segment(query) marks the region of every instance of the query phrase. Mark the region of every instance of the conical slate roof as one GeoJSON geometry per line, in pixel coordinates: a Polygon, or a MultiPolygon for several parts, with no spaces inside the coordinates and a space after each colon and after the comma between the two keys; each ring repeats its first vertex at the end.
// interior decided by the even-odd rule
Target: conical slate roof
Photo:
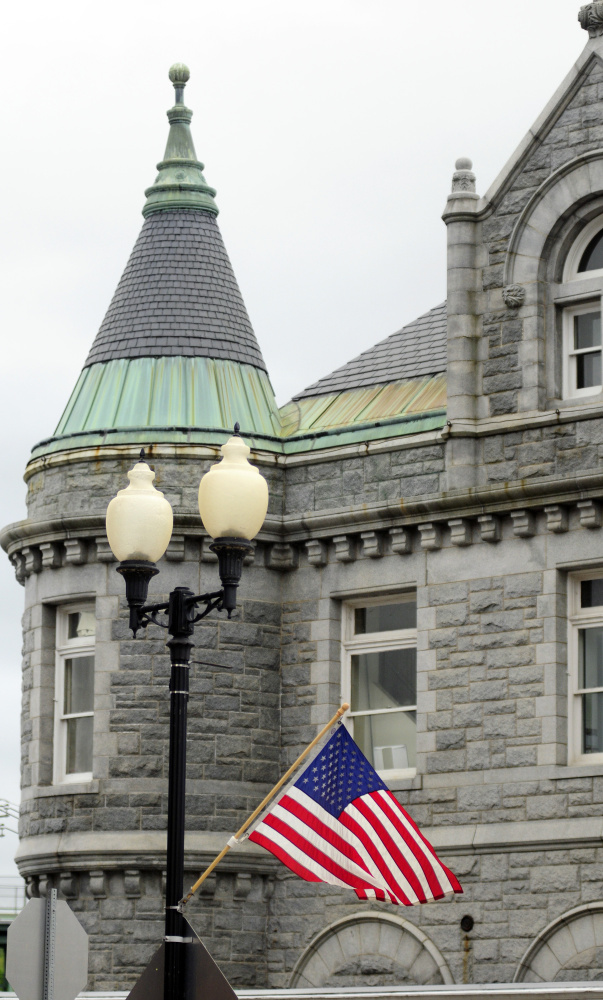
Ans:
{"type": "Polygon", "coordinates": [[[226,359],[267,370],[254,333],[214,215],[207,211],[171,208],[153,213],[146,219],[125,270],[84,366],[124,358],[181,356],[226,359]]]}
{"type": "Polygon", "coordinates": [[[190,129],[192,113],[183,103],[183,92],[190,72],[180,63],[169,70],[176,94],[175,105],[167,112],[171,130],[154,185],[147,189],[143,227],[66,408],[52,437],[33,448],[34,457],[71,448],[130,443],[145,445],[153,443],[220,444],[231,434],[234,423],[239,422],[243,434],[258,447],[280,449],[280,419],[267,371],[218,227],[215,193],[203,177],[203,164],[197,160],[190,129]]]}

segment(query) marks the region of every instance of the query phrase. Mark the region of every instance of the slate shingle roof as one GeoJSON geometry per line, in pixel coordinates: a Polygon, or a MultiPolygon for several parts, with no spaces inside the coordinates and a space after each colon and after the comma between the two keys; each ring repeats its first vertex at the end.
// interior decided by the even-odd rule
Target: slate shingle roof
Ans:
{"type": "Polygon", "coordinates": [[[157,212],[146,219],[108,310],[84,366],[121,358],[180,356],[208,357],[250,364],[266,372],[266,367],[257,342],[214,215],[205,212],[180,210],[157,212]]]}
{"type": "Polygon", "coordinates": [[[357,388],[413,379],[443,373],[446,369],[446,303],[444,302],[385,339],[295,396],[294,399],[340,392],[357,388]]]}

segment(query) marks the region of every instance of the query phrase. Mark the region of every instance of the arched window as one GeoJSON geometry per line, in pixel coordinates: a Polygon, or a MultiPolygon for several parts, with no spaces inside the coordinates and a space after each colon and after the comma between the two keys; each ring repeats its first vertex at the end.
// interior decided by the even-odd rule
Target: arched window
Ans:
{"type": "Polygon", "coordinates": [[[567,303],[562,310],[563,356],[563,398],[581,398],[600,394],[603,390],[603,349],[601,315],[602,311],[601,299],[603,288],[603,219],[599,216],[584,228],[568,253],[563,274],[562,302],[567,303]]]}

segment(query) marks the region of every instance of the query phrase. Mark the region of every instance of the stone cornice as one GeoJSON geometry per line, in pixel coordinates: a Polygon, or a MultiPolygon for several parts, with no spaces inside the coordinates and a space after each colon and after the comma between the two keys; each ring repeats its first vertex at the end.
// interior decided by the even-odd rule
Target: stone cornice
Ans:
{"type": "MultiPolygon", "coordinates": [[[[165,869],[166,834],[158,831],[122,831],[118,833],[104,832],[64,833],[22,838],[15,859],[22,876],[54,873],[63,870],[81,871],[99,868],[106,870],[117,870],[125,868],[165,869]]],[[[224,846],[229,836],[228,832],[187,832],[185,836],[185,862],[187,871],[202,872],[224,846]]],[[[262,848],[247,840],[231,849],[220,864],[222,871],[244,871],[262,874],[272,874],[277,867],[278,861],[262,848]]]]}

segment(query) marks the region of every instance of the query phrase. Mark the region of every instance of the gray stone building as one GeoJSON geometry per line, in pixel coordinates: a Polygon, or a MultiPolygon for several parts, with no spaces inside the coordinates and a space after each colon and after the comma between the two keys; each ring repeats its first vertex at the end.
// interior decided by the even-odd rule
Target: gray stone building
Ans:
{"type": "Polygon", "coordinates": [[[176,91],[166,152],[145,205],[142,231],[56,433],[35,447],[27,468],[28,518],[3,530],[2,543],[25,590],[23,689],[23,798],[18,863],[34,896],[56,885],[84,923],[91,941],[90,989],[122,988],[133,982],[161,938],[165,836],[168,660],[159,628],[131,640],[122,587],[104,532],[105,509],[143,445],[175,513],[174,535],[151,590],[159,599],[178,583],[205,590],[217,579],[215,561],[196,511],[196,486],[237,420],[270,487],[270,511],[244,575],[238,619],[208,618],[197,632],[191,680],[186,874],[193,880],[345,697],[354,736],[463,884],[465,896],[401,911],[388,904],[359,902],[352,893],[305,883],[248,842],[232,850],[192,905],[189,917],[235,987],[603,979],[603,474],[603,390],[601,324],[603,285],[603,2],[582,6],[578,16],[589,37],[582,55],[488,192],[479,197],[470,161],[458,160],[444,214],[448,241],[448,300],[301,393],[280,411],[219,233],[216,204],[193,149],[184,97],[185,67],[170,72],[176,91]]]}

